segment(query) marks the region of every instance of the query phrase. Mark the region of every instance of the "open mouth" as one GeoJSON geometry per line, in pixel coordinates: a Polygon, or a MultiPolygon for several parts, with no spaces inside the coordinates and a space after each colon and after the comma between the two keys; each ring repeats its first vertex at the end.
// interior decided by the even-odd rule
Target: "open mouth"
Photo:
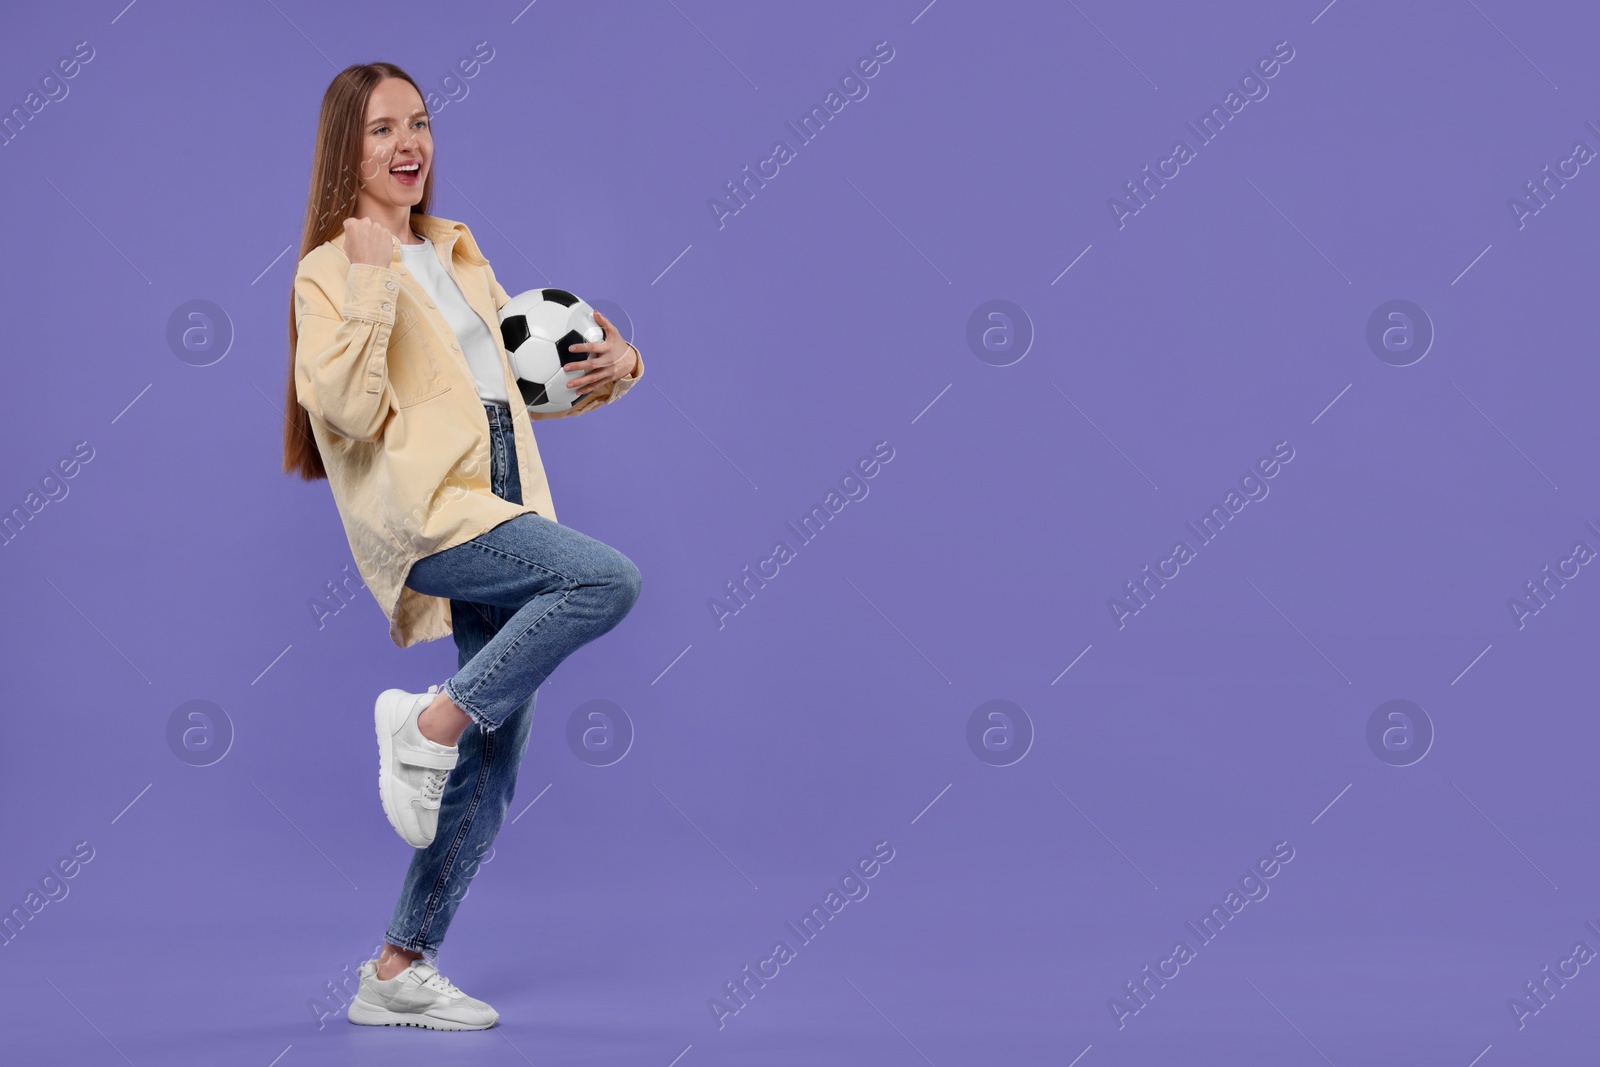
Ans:
{"type": "Polygon", "coordinates": [[[420,163],[413,162],[390,169],[390,173],[396,180],[403,184],[416,184],[420,177],[420,163]]]}

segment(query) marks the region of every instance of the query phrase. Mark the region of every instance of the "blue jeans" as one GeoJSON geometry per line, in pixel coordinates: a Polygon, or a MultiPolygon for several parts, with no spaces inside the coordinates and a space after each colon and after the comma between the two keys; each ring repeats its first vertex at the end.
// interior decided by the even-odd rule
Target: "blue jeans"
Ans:
{"type": "MultiPolygon", "coordinates": [[[[405,584],[420,593],[450,598],[453,637],[458,650],[459,671],[444,684],[444,691],[473,720],[458,740],[459,757],[442,794],[436,838],[427,848],[415,851],[385,939],[432,959],[485,854],[489,851],[509,808],[528,737],[537,688],[569,654],[615,627],[630,610],[640,593],[641,575],[629,557],[599,541],[538,514],[525,514],[506,521],[470,541],[420,559],[410,569],[405,584]]],[[[510,407],[483,403],[491,434],[491,486],[500,498],[522,504],[510,407]]]]}

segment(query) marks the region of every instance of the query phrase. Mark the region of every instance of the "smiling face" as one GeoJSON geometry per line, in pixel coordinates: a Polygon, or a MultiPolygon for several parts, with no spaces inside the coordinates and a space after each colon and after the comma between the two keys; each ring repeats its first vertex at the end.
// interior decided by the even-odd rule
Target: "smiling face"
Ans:
{"type": "Polygon", "coordinates": [[[374,209],[410,208],[420,201],[432,159],[431,121],[418,91],[402,78],[385,78],[374,87],[368,102],[364,127],[360,177],[363,184],[358,194],[356,216],[368,217],[374,209]]]}

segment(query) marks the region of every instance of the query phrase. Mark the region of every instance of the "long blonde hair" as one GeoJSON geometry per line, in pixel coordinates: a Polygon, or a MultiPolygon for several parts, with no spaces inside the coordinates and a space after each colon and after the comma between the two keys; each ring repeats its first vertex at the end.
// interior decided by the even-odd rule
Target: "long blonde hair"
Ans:
{"type": "MultiPolygon", "coordinates": [[[[343,221],[353,215],[357,200],[356,176],[361,165],[366,111],[373,88],[385,78],[401,78],[417,88],[415,81],[402,69],[385,61],[349,66],[334,77],[324,94],[319,117],[311,169],[311,182],[299,256],[296,261],[343,231],[343,221]]],[[[298,333],[295,320],[294,297],[291,285],[288,330],[289,351],[285,411],[283,470],[307,480],[327,479],[327,472],[311,432],[309,415],[298,400],[294,370],[298,333]]],[[[428,214],[433,186],[433,168],[429,168],[419,203],[412,208],[415,213],[428,214]]]]}

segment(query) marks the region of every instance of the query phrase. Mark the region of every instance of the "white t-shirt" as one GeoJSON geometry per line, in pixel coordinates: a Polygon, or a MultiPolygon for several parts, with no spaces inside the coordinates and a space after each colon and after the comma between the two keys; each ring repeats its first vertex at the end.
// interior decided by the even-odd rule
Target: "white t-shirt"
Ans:
{"type": "Polygon", "coordinates": [[[433,300],[446,320],[459,344],[475,380],[479,396],[484,401],[510,406],[504,385],[499,352],[485,322],[471,307],[446,269],[433,243],[423,236],[419,244],[400,243],[402,261],[433,300]]]}

